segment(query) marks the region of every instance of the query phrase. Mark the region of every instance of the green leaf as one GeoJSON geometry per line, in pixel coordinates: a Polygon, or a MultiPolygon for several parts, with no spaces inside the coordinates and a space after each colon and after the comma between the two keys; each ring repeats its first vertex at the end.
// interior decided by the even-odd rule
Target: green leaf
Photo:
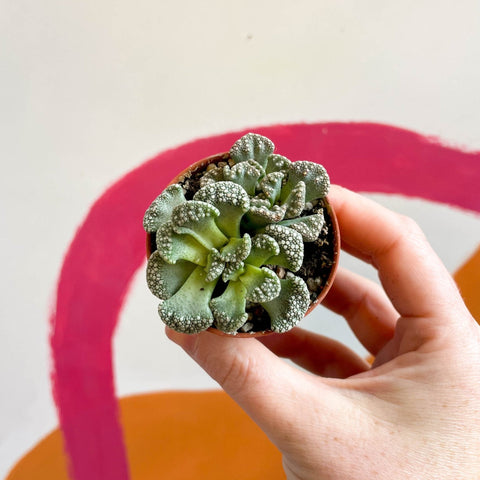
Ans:
{"type": "Polygon", "coordinates": [[[291,161],[287,158],[281,155],[275,154],[270,154],[267,159],[267,164],[265,170],[267,174],[273,172],[282,172],[286,176],[288,172],[291,161]]]}
{"type": "Polygon", "coordinates": [[[242,238],[231,238],[227,244],[221,249],[221,258],[226,262],[239,262],[245,260],[249,254],[251,249],[251,240],[250,236],[247,232],[242,238]]]}
{"type": "Polygon", "coordinates": [[[269,263],[285,267],[293,272],[295,272],[302,266],[304,253],[303,240],[301,234],[290,228],[276,224],[266,226],[265,233],[275,239],[280,248],[280,253],[277,255],[269,259],[269,263]]]}
{"type": "Polygon", "coordinates": [[[264,234],[257,234],[252,238],[251,243],[251,249],[250,253],[245,262],[251,265],[259,267],[268,263],[270,258],[275,256],[280,253],[280,248],[278,244],[275,239],[268,235],[264,234]]]}
{"type": "Polygon", "coordinates": [[[197,266],[193,271],[181,287],[174,295],[160,303],[159,308],[159,314],[163,322],[171,328],[179,332],[192,334],[201,332],[210,327],[213,323],[213,315],[209,307],[209,303],[214,289],[216,285],[216,281],[206,282],[206,274],[203,267],[197,266]]]}
{"type": "Polygon", "coordinates": [[[300,216],[305,207],[305,201],[306,187],[304,182],[300,181],[292,190],[288,196],[285,202],[286,209],[285,216],[286,219],[293,218],[300,216]]]}
{"type": "Polygon", "coordinates": [[[266,302],[262,302],[262,305],[270,316],[271,322],[271,330],[278,333],[282,333],[287,331],[294,327],[299,321],[303,319],[310,304],[309,291],[304,281],[298,277],[294,276],[284,280],[280,280],[281,287],[279,295],[271,301],[266,302]]]}
{"type": "Polygon", "coordinates": [[[218,209],[219,215],[216,219],[216,223],[220,230],[228,237],[240,237],[240,224],[242,217],[250,208],[250,201],[247,192],[239,185],[230,181],[223,181],[215,183],[211,183],[197,191],[193,200],[206,202],[212,205],[218,209]]]}
{"type": "Polygon", "coordinates": [[[254,160],[258,163],[265,169],[268,156],[274,152],[274,145],[272,141],[265,137],[254,133],[248,133],[235,142],[235,143],[230,150],[230,155],[233,160],[238,163],[250,160],[254,160]]]}
{"type": "Polygon", "coordinates": [[[159,298],[165,300],[175,294],[192,272],[196,266],[192,263],[180,260],[174,264],[168,263],[162,258],[157,249],[150,257],[147,264],[146,278],[148,287],[153,294],[159,298]]]}
{"type": "Polygon", "coordinates": [[[280,195],[282,186],[282,182],[284,177],[283,173],[279,172],[272,172],[263,177],[259,184],[259,186],[263,193],[266,199],[270,202],[270,206],[274,205],[280,195]]]}
{"type": "Polygon", "coordinates": [[[205,247],[210,250],[212,248],[220,248],[229,240],[220,230],[214,221],[220,213],[217,208],[210,204],[205,202],[191,200],[175,208],[172,213],[172,218],[173,228],[176,233],[190,235],[205,247]]]}
{"type": "Polygon", "coordinates": [[[210,282],[217,279],[222,273],[225,267],[225,263],[217,249],[213,248],[208,256],[207,264],[205,268],[206,274],[206,281],[210,282]]]}
{"type": "Polygon", "coordinates": [[[213,166],[205,172],[200,179],[200,185],[202,188],[207,185],[213,183],[225,180],[223,173],[223,168],[215,166],[214,164],[210,164],[213,166]]]}
{"type": "Polygon", "coordinates": [[[179,234],[174,231],[172,222],[168,222],[160,226],[156,234],[156,240],[157,250],[164,260],[171,264],[176,263],[178,259],[187,260],[198,265],[206,265],[208,250],[193,237],[187,234],[179,234]]]}
{"type": "Polygon", "coordinates": [[[325,223],[323,213],[318,213],[311,215],[297,218],[289,220],[283,220],[280,225],[286,226],[295,230],[301,234],[304,242],[312,242],[316,240],[319,236],[322,229],[325,223]]]}
{"type": "Polygon", "coordinates": [[[247,289],[246,296],[246,300],[257,303],[269,301],[277,296],[280,291],[280,281],[276,274],[271,270],[265,267],[259,268],[245,263],[245,272],[238,278],[247,289]]]}
{"type": "Polygon", "coordinates": [[[224,180],[233,182],[242,186],[249,196],[254,196],[255,194],[257,184],[259,180],[264,174],[264,169],[256,162],[252,160],[248,160],[234,165],[235,166],[230,167],[226,165],[223,170],[224,180]]]}
{"type": "Polygon", "coordinates": [[[258,206],[260,207],[251,206],[249,211],[244,216],[242,220],[242,225],[245,230],[258,230],[265,227],[266,225],[276,223],[280,221],[284,218],[286,207],[282,205],[273,205],[272,207],[258,206]]]}
{"type": "Polygon", "coordinates": [[[269,209],[270,209],[271,205],[271,203],[267,198],[266,200],[265,195],[261,192],[256,196],[250,199],[250,206],[258,208],[263,207],[269,209]]]}
{"type": "Polygon", "coordinates": [[[143,220],[143,225],[146,232],[153,233],[157,231],[160,226],[170,220],[173,208],[185,202],[185,198],[183,194],[183,190],[181,186],[177,184],[174,184],[167,187],[151,204],[146,211],[143,220]]]}
{"type": "Polygon", "coordinates": [[[282,200],[286,198],[297,184],[301,181],[305,182],[306,189],[305,198],[305,202],[308,202],[325,197],[328,193],[330,184],[329,177],[325,169],[322,165],[313,162],[305,161],[297,161],[290,164],[287,183],[282,190],[282,200]]]}
{"type": "Polygon", "coordinates": [[[238,329],[244,325],[248,318],[246,311],[245,313],[246,301],[245,297],[246,293],[246,289],[240,281],[230,281],[227,286],[224,292],[221,296],[214,298],[210,301],[210,307],[214,317],[214,325],[220,330],[227,333],[235,334],[238,329]]]}
{"type": "Polygon", "coordinates": [[[234,281],[238,280],[239,276],[244,273],[245,262],[241,261],[235,262],[228,262],[225,264],[225,268],[222,275],[222,281],[227,282],[232,280],[234,281]]]}

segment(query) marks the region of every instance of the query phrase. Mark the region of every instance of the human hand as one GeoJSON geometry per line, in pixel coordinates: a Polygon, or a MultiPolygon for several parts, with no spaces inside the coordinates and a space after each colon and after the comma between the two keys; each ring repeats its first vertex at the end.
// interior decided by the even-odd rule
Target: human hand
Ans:
{"type": "Polygon", "coordinates": [[[373,367],[339,342],[298,328],[284,334],[267,336],[259,340],[222,337],[208,333],[185,335],[167,329],[167,334],[203,367],[266,433],[283,454],[284,468],[288,479],[308,480],[439,479],[469,480],[480,477],[480,329],[466,308],[452,279],[414,222],[392,212],[365,198],[339,187],[332,187],[329,197],[339,220],[343,248],[377,268],[383,288],[340,268],[335,281],[323,304],[346,318],[354,333],[375,358],[373,367]],[[278,358],[289,358],[306,370],[300,370],[278,358]]]}

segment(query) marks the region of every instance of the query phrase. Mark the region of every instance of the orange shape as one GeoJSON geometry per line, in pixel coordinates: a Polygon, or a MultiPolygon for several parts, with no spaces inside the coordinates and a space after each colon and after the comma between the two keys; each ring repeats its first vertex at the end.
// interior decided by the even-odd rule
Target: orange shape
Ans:
{"type": "Polygon", "coordinates": [[[45,480],[49,479],[54,480],[69,480],[67,473],[66,462],[66,458],[63,452],[63,446],[61,432],[57,429],[43,439],[19,461],[7,476],[5,480],[23,480],[32,479],[45,480]]]}
{"type": "MultiPolygon", "coordinates": [[[[166,392],[132,396],[120,399],[121,417],[132,480],[157,480],[161,478],[172,480],[206,479],[213,480],[236,479],[241,480],[280,479],[285,478],[282,466],[281,455],[255,423],[222,391],[204,392],[166,392]]],[[[25,455],[8,475],[6,480],[69,480],[60,431],[56,430],[39,443],[35,448],[25,455]]]]}
{"type": "Polygon", "coordinates": [[[211,392],[164,393],[136,396],[121,400],[121,412],[128,457],[133,480],[157,480],[159,476],[173,480],[203,478],[210,480],[284,478],[281,455],[255,423],[222,391],[211,392]]]}
{"type": "Polygon", "coordinates": [[[459,288],[463,298],[473,317],[480,323],[480,246],[474,253],[457,271],[454,276],[456,282],[459,288]]]}

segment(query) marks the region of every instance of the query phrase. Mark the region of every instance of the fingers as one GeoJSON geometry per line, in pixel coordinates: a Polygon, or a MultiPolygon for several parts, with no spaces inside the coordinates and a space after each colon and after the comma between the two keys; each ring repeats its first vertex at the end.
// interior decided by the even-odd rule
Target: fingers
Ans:
{"type": "Polygon", "coordinates": [[[327,296],[321,303],[334,312],[343,316],[358,339],[369,352],[376,355],[393,336],[396,322],[399,316],[381,287],[375,283],[339,267],[333,284],[327,296]]]}
{"type": "MultiPolygon", "coordinates": [[[[239,339],[216,335],[206,332],[195,335],[181,334],[167,328],[166,332],[169,338],[180,346],[240,405],[277,445],[284,433],[281,426],[296,422],[299,415],[298,398],[308,399],[312,394],[312,376],[302,372],[287,364],[255,339],[239,339]],[[280,426],[278,419],[283,419],[280,426]]],[[[338,405],[338,395],[333,388],[319,379],[315,378],[315,395],[320,405],[328,409],[330,405],[338,405]]]]}
{"type": "Polygon", "coordinates": [[[369,364],[354,352],[341,343],[329,338],[298,328],[294,328],[288,332],[281,334],[274,334],[259,338],[260,342],[269,348],[272,352],[281,357],[290,359],[295,363],[310,372],[324,377],[337,378],[347,378],[351,376],[366,371],[370,368],[369,364]]]}
{"type": "Polygon", "coordinates": [[[381,282],[395,309],[404,317],[437,316],[440,312],[444,318],[449,318],[444,312],[450,312],[462,302],[451,277],[426,240],[422,232],[412,220],[394,213],[370,200],[338,186],[332,186],[329,197],[338,218],[342,242],[346,250],[371,263],[378,269],[381,282]]]}
{"type": "Polygon", "coordinates": [[[276,383],[282,384],[281,377],[290,375],[289,371],[285,373],[286,364],[254,339],[239,339],[216,335],[208,332],[204,332],[194,335],[187,335],[178,333],[166,327],[166,332],[168,337],[184,349],[223,389],[240,403],[250,404],[250,397],[263,396],[262,390],[267,389],[278,390],[276,383]]]}

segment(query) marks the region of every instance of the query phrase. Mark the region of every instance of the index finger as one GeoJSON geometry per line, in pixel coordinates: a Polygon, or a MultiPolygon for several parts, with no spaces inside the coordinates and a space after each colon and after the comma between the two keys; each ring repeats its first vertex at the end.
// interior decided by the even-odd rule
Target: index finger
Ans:
{"type": "Polygon", "coordinates": [[[402,316],[408,317],[433,316],[451,311],[453,305],[458,307],[461,298],[452,278],[426,239],[422,231],[412,219],[393,212],[371,200],[341,187],[332,186],[328,197],[338,218],[342,243],[346,250],[358,257],[371,263],[378,271],[380,280],[393,305],[402,316]]]}

